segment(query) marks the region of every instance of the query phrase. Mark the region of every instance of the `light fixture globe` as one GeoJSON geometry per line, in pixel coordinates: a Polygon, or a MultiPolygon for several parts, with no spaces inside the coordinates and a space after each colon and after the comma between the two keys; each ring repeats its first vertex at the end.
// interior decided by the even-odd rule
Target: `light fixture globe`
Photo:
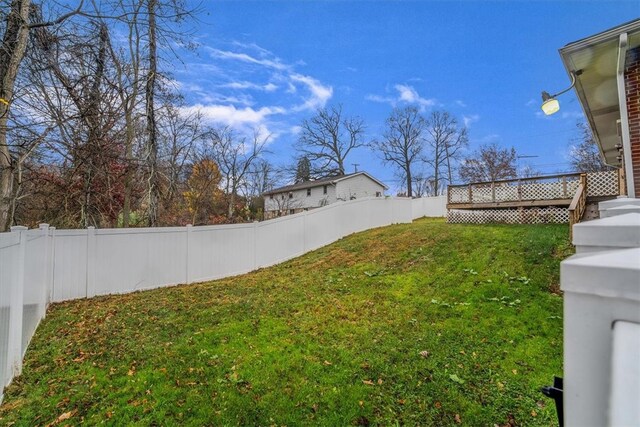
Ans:
{"type": "Polygon", "coordinates": [[[560,107],[559,102],[557,99],[549,97],[548,99],[544,100],[544,101],[541,107],[545,115],[551,115],[559,111],[560,107]]]}
{"type": "Polygon", "coordinates": [[[582,68],[579,70],[571,71],[570,74],[572,80],[570,86],[566,89],[553,95],[551,95],[545,91],[542,92],[542,99],[543,103],[541,107],[545,115],[551,115],[559,111],[560,107],[559,102],[556,97],[567,92],[575,86],[577,80],[577,76],[580,76],[583,72],[582,68]]]}

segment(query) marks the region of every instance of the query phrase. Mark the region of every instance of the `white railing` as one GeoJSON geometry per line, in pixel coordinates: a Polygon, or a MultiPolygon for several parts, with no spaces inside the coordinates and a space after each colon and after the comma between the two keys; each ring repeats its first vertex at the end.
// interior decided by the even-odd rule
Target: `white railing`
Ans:
{"type": "Polygon", "coordinates": [[[564,383],[564,426],[597,426],[640,425],[640,412],[637,404],[640,400],[640,387],[628,387],[627,384],[640,384],[639,368],[640,352],[639,339],[619,329],[623,324],[640,325],[640,199],[615,199],[599,204],[601,219],[575,224],[573,231],[573,242],[576,247],[576,254],[561,263],[561,288],[564,292],[564,383]],[[619,345],[621,337],[626,346],[619,345]]]}
{"type": "Polygon", "coordinates": [[[192,283],[237,275],[279,263],[331,243],[349,234],[396,223],[410,223],[414,219],[425,216],[446,216],[446,197],[416,199],[400,198],[369,198],[337,203],[310,211],[257,223],[212,226],[127,229],[56,230],[43,224],[37,231],[15,226],[10,233],[0,233],[0,401],[3,387],[21,372],[21,361],[30,340],[49,303],[108,294],[124,293],[172,285],[192,283]]]}
{"type": "Polygon", "coordinates": [[[448,187],[448,203],[452,205],[461,204],[477,204],[515,202],[538,200],[554,200],[571,199],[575,193],[582,180],[581,175],[587,175],[584,184],[588,197],[617,196],[619,192],[619,176],[616,170],[611,171],[597,172],[584,174],[576,173],[560,175],[554,175],[506,180],[491,182],[472,183],[461,185],[452,185],[448,187]]]}

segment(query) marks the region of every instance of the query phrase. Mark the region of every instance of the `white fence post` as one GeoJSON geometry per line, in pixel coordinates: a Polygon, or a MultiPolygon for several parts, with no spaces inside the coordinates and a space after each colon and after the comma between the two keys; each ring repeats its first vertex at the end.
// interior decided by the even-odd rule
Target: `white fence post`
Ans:
{"type": "Polygon", "coordinates": [[[43,302],[43,306],[40,309],[39,315],[40,319],[44,318],[46,312],[46,308],[49,303],[50,281],[49,273],[51,261],[51,248],[49,244],[49,224],[43,223],[38,225],[41,232],[44,243],[44,258],[41,264],[43,281],[42,298],[39,302],[43,302]]]}
{"type": "Polygon", "coordinates": [[[14,278],[11,295],[9,326],[7,367],[10,378],[20,375],[22,367],[22,342],[24,291],[24,275],[27,235],[27,227],[21,226],[12,226],[11,231],[19,234],[18,260],[14,274],[14,278]]]}
{"type": "Polygon", "coordinates": [[[186,256],[185,260],[186,274],[186,284],[191,284],[190,260],[190,246],[191,242],[192,224],[186,224],[186,256]]]}
{"type": "Polygon", "coordinates": [[[94,296],[95,282],[95,269],[96,261],[95,257],[96,249],[96,240],[95,227],[90,225],[87,229],[87,261],[86,276],[85,297],[88,298],[94,296]]]}
{"type": "Polygon", "coordinates": [[[50,257],[50,262],[47,267],[48,271],[47,272],[48,282],[47,286],[48,292],[47,305],[52,301],[54,293],[55,279],[55,235],[56,227],[49,227],[49,231],[51,239],[46,243],[51,246],[49,251],[50,257]]]}
{"type": "Polygon", "coordinates": [[[257,247],[258,231],[258,226],[259,222],[254,220],[253,225],[253,246],[252,250],[253,254],[253,261],[252,265],[253,269],[254,270],[258,268],[257,261],[258,251],[257,247]]]}

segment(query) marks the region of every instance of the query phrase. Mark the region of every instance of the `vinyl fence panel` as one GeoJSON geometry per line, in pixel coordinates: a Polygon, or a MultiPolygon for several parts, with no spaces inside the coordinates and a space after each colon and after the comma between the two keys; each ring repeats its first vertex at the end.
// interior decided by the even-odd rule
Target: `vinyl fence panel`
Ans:
{"type": "Polygon", "coordinates": [[[194,227],[115,229],[57,230],[44,224],[37,230],[28,230],[24,227],[15,227],[11,233],[0,233],[0,389],[21,371],[22,357],[49,303],[108,294],[122,293],[233,276],[280,263],[331,243],[352,233],[396,223],[409,223],[414,218],[424,216],[443,216],[444,198],[417,199],[372,197],[336,203],[323,207],[258,223],[194,227]]]}
{"type": "MultiPolygon", "coordinates": [[[[54,260],[53,289],[52,302],[56,302],[87,297],[87,230],[56,230],[54,242],[54,260]]],[[[117,256],[116,252],[111,256],[117,256]]]]}
{"type": "Polygon", "coordinates": [[[18,263],[20,237],[18,233],[1,233],[0,236],[0,401],[1,399],[4,386],[8,385],[13,375],[12,368],[13,362],[9,354],[10,326],[11,313],[14,308],[12,302],[14,298],[16,279],[17,270],[15,267],[18,263]]]}

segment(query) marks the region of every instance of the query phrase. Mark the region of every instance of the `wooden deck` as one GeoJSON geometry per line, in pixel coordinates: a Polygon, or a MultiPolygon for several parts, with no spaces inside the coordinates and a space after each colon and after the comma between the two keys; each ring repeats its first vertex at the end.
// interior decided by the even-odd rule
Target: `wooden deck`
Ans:
{"type": "Polygon", "coordinates": [[[617,170],[583,174],[578,173],[557,175],[550,175],[537,177],[465,184],[466,185],[452,185],[448,187],[447,209],[496,209],[507,208],[558,207],[569,207],[582,182],[583,190],[588,199],[614,197],[619,194],[619,178],[617,170]]]}

